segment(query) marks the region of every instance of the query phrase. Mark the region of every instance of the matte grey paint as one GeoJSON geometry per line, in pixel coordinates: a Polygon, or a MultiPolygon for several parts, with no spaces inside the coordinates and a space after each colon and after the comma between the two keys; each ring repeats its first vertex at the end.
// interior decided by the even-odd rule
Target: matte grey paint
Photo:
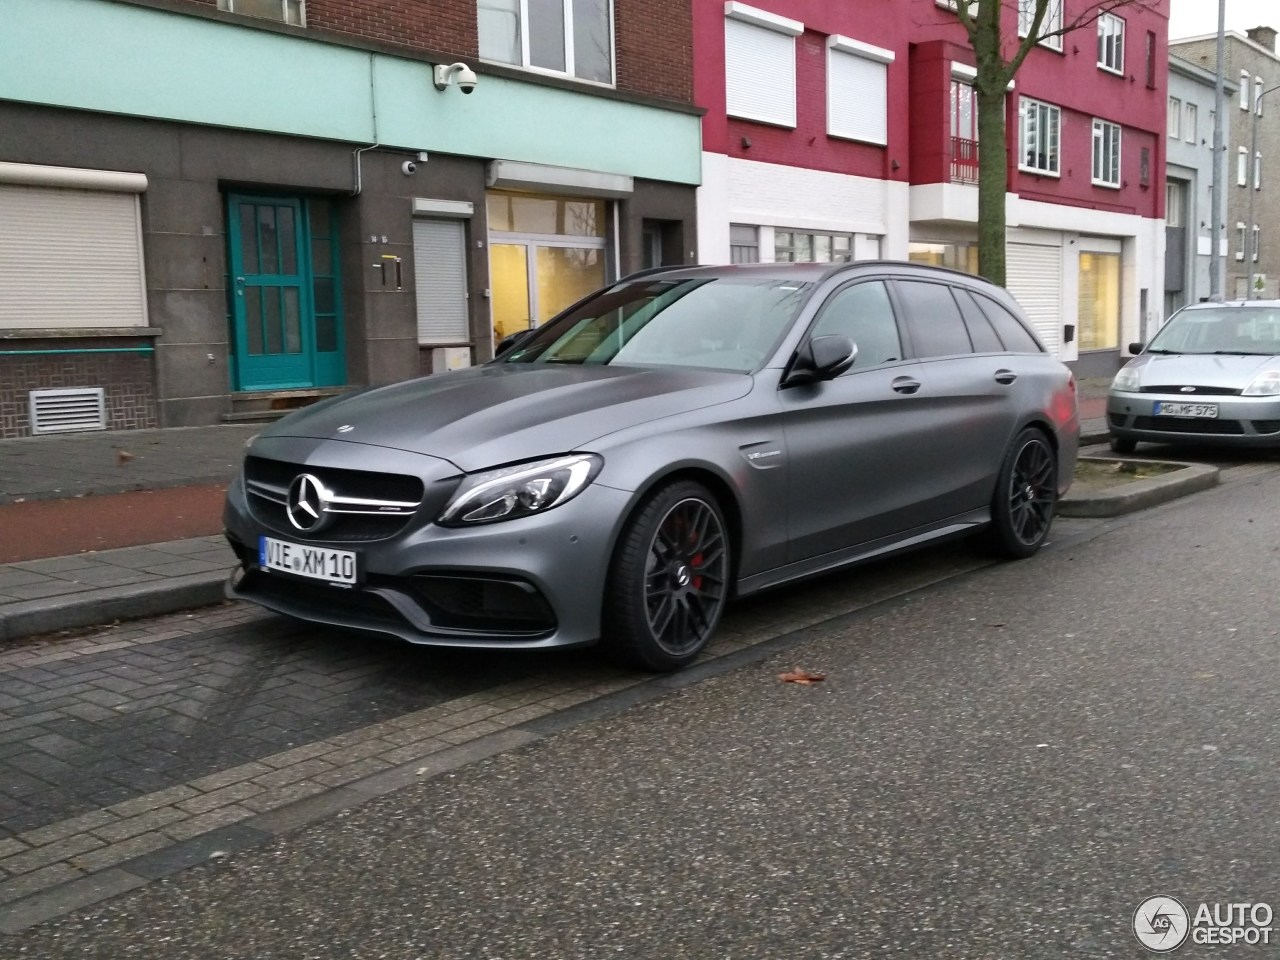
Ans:
{"type": "MultiPolygon", "coordinates": [[[[592,452],[604,458],[600,474],[577,497],[540,515],[466,528],[443,528],[421,515],[399,536],[360,545],[368,571],[396,575],[415,570],[520,574],[539,587],[557,614],[555,633],[529,642],[378,627],[406,639],[437,644],[509,647],[587,644],[599,638],[602,595],[613,549],[629,516],[649,492],[678,475],[697,477],[722,500],[735,543],[735,594],[741,595],[812,573],[975,529],[988,522],[999,466],[1013,438],[1028,424],[1045,430],[1059,455],[1059,491],[1065,493],[1073,474],[1079,434],[1070,370],[1046,354],[999,353],[899,362],[850,372],[827,382],[782,388],[784,371],[826,296],[851,279],[925,277],[983,290],[1022,315],[1009,295],[967,275],[904,264],[868,263],[835,268],[800,265],[682,269],[673,278],[741,269],[815,282],[810,297],[772,355],[754,373],[737,373],[693,368],[511,364],[501,362],[335,398],[294,414],[263,431],[251,452],[301,465],[410,473],[434,484],[493,467],[572,452],[592,452]],[[893,383],[908,374],[921,384],[916,393],[898,393],[893,383]],[[763,467],[751,453],[775,453],[763,467]]],[[[227,496],[226,527],[241,542],[253,546],[264,529],[251,515],[239,480],[227,496]]],[[[262,600],[233,586],[230,592],[304,618],[337,622],[276,600],[262,600]]]]}

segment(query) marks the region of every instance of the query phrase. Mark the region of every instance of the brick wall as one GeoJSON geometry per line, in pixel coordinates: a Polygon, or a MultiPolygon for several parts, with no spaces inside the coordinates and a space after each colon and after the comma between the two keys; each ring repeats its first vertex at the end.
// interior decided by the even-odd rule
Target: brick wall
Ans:
{"type": "MultiPolygon", "coordinates": [[[[478,54],[477,15],[476,0],[306,0],[307,30],[316,33],[326,32],[475,60],[478,54]]],[[[690,0],[615,0],[617,87],[620,91],[688,103],[692,101],[692,21],[690,0]]],[[[218,0],[183,0],[190,3],[216,7],[218,0]]]]}
{"type": "MultiPolygon", "coordinates": [[[[9,356],[0,355],[0,439],[31,435],[28,392],[35,389],[104,387],[108,428],[118,430],[158,427],[155,391],[151,355],[138,353],[90,354],[74,354],[9,356]]],[[[14,349],[31,350],[67,348],[66,340],[48,341],[34,339],[8,345],[14,349]]]]}

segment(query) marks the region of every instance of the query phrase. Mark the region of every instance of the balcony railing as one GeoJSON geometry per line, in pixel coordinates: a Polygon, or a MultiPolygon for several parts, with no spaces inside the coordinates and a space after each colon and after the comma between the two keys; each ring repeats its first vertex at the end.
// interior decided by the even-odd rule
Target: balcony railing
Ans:
{"type": "Polygon", "coordinates": [[[979,143],[975,140],[953,136],[951,140],[951,182],[977,183],[979,178],[979,143]]]}

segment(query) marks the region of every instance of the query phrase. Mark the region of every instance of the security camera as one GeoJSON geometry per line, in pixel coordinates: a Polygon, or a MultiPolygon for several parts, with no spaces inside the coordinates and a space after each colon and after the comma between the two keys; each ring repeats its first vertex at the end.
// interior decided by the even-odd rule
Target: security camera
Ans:
{"type": "Polygon", "coordinates": [[[448,65],[435,65],[433,73],[434,86],[439,90],[444,91],[450,83],[455,83],[464,94],[470,94],[477,85],[477,76],[465,63],[458,62],[448,65]]]}
{"type": "Polygon", "coordinates": [[[417,165],[413,160],[406,160],[401,165],[401,170],[404,175],[409,176],[413,175],[416,171],[417,165]]]}

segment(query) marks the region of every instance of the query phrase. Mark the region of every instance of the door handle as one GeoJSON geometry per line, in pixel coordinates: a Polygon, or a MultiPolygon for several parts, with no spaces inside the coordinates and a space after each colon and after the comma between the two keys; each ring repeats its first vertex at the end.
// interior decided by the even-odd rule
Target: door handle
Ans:
{"type": "Polygon", "coordinates": [[[1000,369],[995,372],[994,378],[997,383],[1006,385],[1011,384],[1017,379],[1017,375],[1013,372],[1007,369],[1000,369]]]}
{"type": "Polygon", "coordinates": [[[245,277],[241,276],[235,277],[236,293],[239,297],[244,295],[245,277]]]}
{"type": "Polygon", "coordinates": [[[921,386],[920,382],[910,377],[904,376],[895,378],[891,383],[891,386],[894,391],[905,394],[914,394],[921,386]]]}

